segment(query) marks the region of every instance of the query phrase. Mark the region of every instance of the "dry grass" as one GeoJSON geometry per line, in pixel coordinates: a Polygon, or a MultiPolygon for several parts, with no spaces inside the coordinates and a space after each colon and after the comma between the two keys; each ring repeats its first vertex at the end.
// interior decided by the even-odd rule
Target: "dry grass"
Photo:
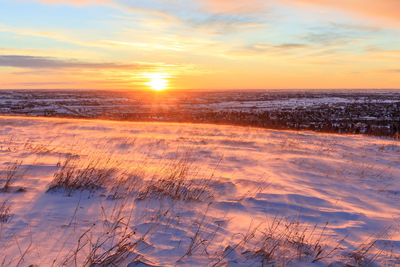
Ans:
{"type": "Polygon", "coordinates": [[[4,181],[3,185],[0,190],[3,192],[10,192],[11,187],[12,185],[19,176],[23,176],[18,172],[20,172],[20,168],[22,164],[22,161],[18,161],[18,160],[8,166],[5,172],[4,177],[2,180],[4,181]]]}
{"type": "Polygon", "coordinates": [[[0,222],[3,223],[7,223],[10,219],[11,218],[10,211],[10,206],[7,200],[5,200],[0,206],[0,222]]]}
{"type": "Polygon", "coordinates": [[[47,192],[51,191],[64,190],[69,196],[75,191],[88,191],[92,193],[98,190],[104,190],[104,193],[111,199],[121,199],[135,195],[137,200],[169,198],[173,200],[190,201],[207,201],[213,199],[213,194],[209,187],[210,187],[214,179],[214,173],[200,177],[198,170],[193,166],[191,152],[186,152],[180,157],[174,160],[167,160],[157,164],[157,168],[149,170],[144,162],[138,163],[133,166],[122,166],[123,161],[117,162],[110,157],[106,158],[101,158],[89,154],[88,159],[82,159],[78,157],[69,157],[59,164],[59,170],[53,175],[53,179],[50,183],[47,192]],[[147,180],[146,177],[152,177],[147,180]]]}
{"type": "Polygon", "coordinates": [[[57,147],[54,144],[53,146],[53,141],[55,140],[50,140],[50,141],[44,144],[45,143],[35,143],[35,142],[31,140],[27,140],[23,147],[24,150],[34,154],[40,154],[51,153],[55,151],[57,147]]]}
{"type": "Polygon", "coordinates": [[[138,200],[149,199],[156,199],[169,198],[174,200],[189,201],[202,201],[209,200],[213,198],[212,192],[210,191],[209,187],[213,179],[213,173],[211,176],[202,178],[196,178],[197,174],[192,167],[190,154],[185,152],[185,155],[168,166],[159,174],[148,181],[144,185],[141,189],[138,195],[138,200]]]}
{"type": "Polygon", "coordinates": [[[206,209],[201,217],[197,219],[193,222],[194,231],[193,232],[193,236],[190,237],[190,241],[188,245],[184,254],[177,260],[177,264],[181,263],[186,257],[189,257],[201,250],[203,254],[205,253],[210,258],[210,254],[208,251],[209,247],[213,244],[220,230],[222,229],[221,224],[217,223],[218,224],[211,224],[206,220],[210,220],[207,215],[210,205],[213,203],[209,203],[206,209]],[[209,227],[212,225],[212,228],[209,227]]]}
{"type": "Polygon", "coordinates": [[[260,224],[255,226],[251,225],[246,233],[240,233],[235,235],[233,239],[236,240],[223,248],[222,251],[216,253],[216,259],[211,261],[210,265],[215,266],[228,266],[231,262],[239,263],[249,266],[296,266],[296,264],[301,262],[307,264],[319,262],[328,266],[362,267],[371,266],[398,266],[400,263],[400,255],[391,248],[389,252],[377,246],[377,242],[383,238],[389,238],[389,228],[387,228],[372,237],[365,240],[352,252],[346,253],[345,248],[341,244],[346,243],[345,238],[335,241],[327,232],[327,224],[322,227],[316,225],[311,228],[307,225],[303,225],[298,221],[289,221],[283,218],[274,218],[265,224],[260,224]]]}
{"type": "Polygon", "coordinates": [[[354,249],[352,252],[345,254],[345,258],[346,266],[353,266],[357,267],[370,266],[374,264],[381,256],[385,256],[393,265],[387,264],[384,266],[396,266],[400,263],[399,259],[400,255],[396,254],[391,250],[388,254],[384,249],[377,246],[378,241],[387,238],[390,234],[390,227],[389,227],[376,234],[368,238],[354,249]]]}
{"type": "MultiPolygon", "coordinates": [[[[160,211],[152,216],[152,225],[146,233],[140,236],[133,230],[132,219],[132,211],[126,212],[126,201],[143,200],[162,200],[167,199],[184,203],[210,201],[214,198],[212,187],[215,175],[200,177],[192,162],[191,153],[185,153],[182,157],[168,163],[148,180],[144,180],[148,174],[143,166],[121,170],[120,165],[109,157],[104,159],[92,156],[87,160],[69,156],[60,165],[49,186],[47,191],[63,190],[70,195],[75,191],[88,191],[92,193],[98,190],[104,190],[115,204],[110,213],[105,208],[101,209],[104,223],[100,226],[96,221],[80,235],[75,246],[62,261],[62,265],[73,266],[117,266],[126,265],[126,262],[141,262],[143,257],[139,248],[152,233],[166,213],[160,211]]],[[[236,233],[230,241],[218,244],[218,235],[220,230],[225,230],[217,226],[209,231],[207,211],[193,223],[194,230],[192,236],[187,236],[189,242],[183,255],[176,261],[178,265],[188,258],[200,255],[211,259],[209,266],[227,266],[233,262],[239,262],[249,266],[285,266],[299,262],[311,263],[332,261],[340,257],[344,266],[371,266],[384,252],[377,247],[376,243],[382,236],[367,240],[356,249],[344,256],[339,254],[341,250],[340,243],[328,240],[327,225],[310,227],[297,221],[290,221],[283,218],[274,218],[256,226],[251,225],[246,233],[236,233]],[[326,245],[338,243],[334,246],[326,245]],[[214,251],[214,247],[220,248],[214,251]]],[[[14,182],[20,175],[21,161],[15,161],[4,173],[4,184],[0,190],[8,193],[14,182]]],[[[8,201],[4,201],[0,206],[0,222],[4,223],[10,221],[10,209],[8,201]]],[[[31,246],[30,244],[21,254],[21,264],[31,246]]],[[[29,147],[39,153],[46,152],[44,147],[29,147]]],[[[249,191],[244,197],[263,191],[264,188],[260,187],[253,193],[249,191]]],[[[398,259],[398,254],[390,257],[398,259]]]]}
{"type": "Polygon", "coordinates": [[[159,223],[162,218],[169,212],[160,210],[152,214],[148,214],[151,218],[150,223],[152,225],[143,235],[137,235],[135,231],[131,229],[131,225],[133,206],[127,213],[127,201],[122,201],[116,203],[108,215],[103,206],[102,209],[103,223],[100,227],[94,224],[81,234],[78,239],[76,247],[68,253],[62,262],[62,266],[125,266],[130,263],[142,260],[141,249],[139,245],[146,244],[146,238],[159,223]],[[94,234],[100,229],[102,234],[98,235],[94,234]]]}
{"type": "Polygon", "coordinates": [[[116,173],[118,165],[110,160],[111,158],[106,159],[96,158],[86,161],[82,161],[76,158],[68,157],[61,165],[59,170],[54,175],[53,179],[50,184],[47,191],[54,191],[58,189],[65,190],[70,196],[73,191],[79,190],[82,191],[86,190],[92,193],[99,189],[106,189],[109,184],[111,183],[113,175],[116,173]]]}
{"type": "Polygon", "coordinates": [[[335,256],[334,253],[339,250],[339,243],[334,247],[328,246],[326,240],[326,224],[323,228],[316,226],[310,228],[301,224],[297,221],[288,221],[283,218],[275,218],[269,222],[255,226],[251,225],[246,233],[237,234],[233,237],[236,241],[226,246],[222,251],[217,253],[217,257],[211,266],[225,266],[231,262],[241,262],[253,266],[285,266],[297,262],[304,262],[313,263],[329,259],[335,256]]]}
{"type": "Polygon", "coordinates": [[[119,174],[113,181],[113,182],[110,186],[108,198],[116,200],[117,199],[124,199],[132,196],[137,193],[139,189],[143,184],[144,170],[139,167],[135,169],[128,172],[119,174]]]}

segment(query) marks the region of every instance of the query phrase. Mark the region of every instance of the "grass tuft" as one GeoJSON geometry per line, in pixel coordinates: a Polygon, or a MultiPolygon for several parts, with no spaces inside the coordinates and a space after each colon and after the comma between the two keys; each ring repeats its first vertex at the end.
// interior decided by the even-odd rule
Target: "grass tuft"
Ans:
{"type": "Polygon", "coordinates": [[[251,225],[246,233],[236,234],[236,241],[223,248],[222,252],[217,253],[217,260],[211,265],[216,266],[225,266],[231,262],[240,262],[257,266],[285,266],[299,262],[316,263],[333,257],[335,252],[339,250],[339,244],[333,248],[325,244],[322,239],[326,237],[326,229],[327,225],[321,228],[316,226],[310,229],[306,226],[302,226],[298,221],[288,221],[283,218],[279,218],[275,217],[263,227],[261,224],[256,226],[251,225]]]}
{"type": "Polygon", "coordinates": [[[193,176],[192,166],[189,153],[184,156],[184,157],[176,161],[170,166],[165,169],[159,176],[162,177],[154,177],[146,183],[139,193],[137,199],[141,200],[150,198],[155,199],[169,198],[174,200],[189,201],[202,201],[212,199],[213,195],[209,189],[213,177],[194,179],[193,176]]]}
{"type": "Polygon", "coordinates": [[[15,180],[17,179],[20,168],[22,164],[22,161],[15,161],[15,162],[8,166],[8,167],[6,170],[4,177],[4,183],[0,190],[3,192],[10,192],[11,187],[15,180]]]}
{"type": "Polygon", "coordinates": [[[7,200],[0,205],[0,221],[1,223],[5,223],[9,222],[11,218],[10,211],[10,207],[7,200]]]}
{"type": "Polygon", "coordinates": [[[54,191],[58,189],[64,189],[70,196],[73,191],[79,190],[82,191],[86,190],[92,193],[93,192],[99,189],[106,189],[113,175],[116,171],[116,167],[108,158],[104,163],[100,158],[88,160],[86,163],[69,156],[61,165],[59,170],[55,173],[47,191],[54,191]]]}

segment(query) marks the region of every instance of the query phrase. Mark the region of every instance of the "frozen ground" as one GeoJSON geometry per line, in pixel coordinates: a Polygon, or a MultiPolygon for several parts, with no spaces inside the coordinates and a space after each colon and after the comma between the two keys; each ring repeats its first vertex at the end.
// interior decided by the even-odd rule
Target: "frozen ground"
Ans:
{"type": "Polygon", "coordinates": [[[144,123],[12,117],[0,117],[0,186],[4,188],[0,194],[0,206],[5,200],[0,232],[0,261],[3,265],[74,266],[175,266],[326,266],[361,265],[395,266],[399,264],[400,242],[400,142],[390,139],[348,135],[319,134],[310,132],[278,131],[253,128],[200,124],[144,123]],[[53,177],[69,174],[96,180],[93,184],[66,188],[54,185],[53,177]],[[7,177],[12,181],[4,190],[7,177]]]}

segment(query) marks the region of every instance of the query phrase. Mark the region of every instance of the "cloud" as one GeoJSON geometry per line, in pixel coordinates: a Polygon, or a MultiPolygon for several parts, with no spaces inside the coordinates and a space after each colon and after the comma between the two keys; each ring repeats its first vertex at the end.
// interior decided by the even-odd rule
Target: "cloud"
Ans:
{"type": "Polygon", "coordinates": [[[222,34],[242,32],[248,30],[256,29],[262,27],[263,24],[252,18],[246,16],[242,16],[230,14],[217,13],[198,19],[193,19],[187,20],[187,23],[191,26],[195,28],[205,30],[214,33],[218,34],[222,34]]]}
{"type": "Polygon", "coordinates": [[[274,3],[274,1],[268,0],[250,0],[246,1],[240,0],[146,0],[70,0],[18,0],[21,1],[30,1],[48,4],[68,4],[76,6],[84,6],[90,4],[99,4],[124,9],[135,9],[144,11],[155,14],[165,13],[169,16],[171,12],[183,14],[190,10],[196,12],[204,12],[214,14],[243,14],[241,15],[257,14],[261,13],[274,3]]]}
{"type": "MultiPolygon", "coordinates": [[[[395,22],[400,23],[400,0],[294,0],[298,3],[308,5],[310,4],[324,6],[322,7],[334,8],[348,12],[365,16],[370,17],[374,17],[382,20],[395,22]]],[[[293,0],[282,0],[288,3],[293,2],[293,0]]]]}
{"type": "Polygon", "coordinates": [[[12,85],[17,85],[26,87],[30,87],[35,86],[35,87],[40,86],[55,86],[64,85],[68,85],[75,84],[72,82],[18,82],[14,83],[8,83],[12,85]]]}
{"type": "Polygon", "coordinates": [[[36,69],[77,69],[138,69],[142,70],[155,68],[156,66],[144,64],[120,64],[107,62],[101,63],[85,62],[74,60],[67,60],[49,57],[42,57],[22,55],[0,55],[0,66],[7,67],[25,68],[36,69]]]}
{"type": "MultiPolygon", "coordinates": [[[[160,5],[165,4],[172,6],[188,7],[194,4],[200,5],[209,12],[214,13],[247,14],[256,14],[264,11],[274,4],[283,4],[291,6],[299,4],[304,7],[316,5],[329,8],[333,8],[365,16],[379,18],[382,20],[400,22],[400,0],[276,0],[246,0],[248,1],[239,0],[155,0],[152,5],[157,6],[157,1],[160,5]]],[[[89,4],[118,4],[135,6],[137,1],[133,0],[21,0],[24,1],[35,1],[50,4],[69,4],[77,6],[81,6],[89,4]]]]}
{"type": "MultiPolygon", "coordinates": [[[[111,0],[35,0],[38,2],[49,4],[70,4],[76,6],[81,6],[91,4],[103,4],[113,1],[111,0]]],[[[26,1],[28,0],[24,0],[26,1]]]]}
{"type": "Polygon", "coordinates": [[[249,56],[258,55],[261,53],[266,53],[284,55],[288,55],[293,53],[294,52],[298,52],[297,50],[310,48],[309,47],[309,45],[300,43],[291,43],[275,44],[267,43],[263,42],[265,43],[257,43],[238,49],[231,51],[232,56],[233,55],[244,56],[249,56]]]}
{"type": "Polygon", "coordinates": [[[325,32],[312,32],[302,36],[304,40],[315,44],[319,44],[327,46],[328,45],[342,45],[350,43],[353,38],[355,38],[354,36],[350,36],[344,33],[340,32],[331,31],[327,31],[325,32]]]}
{"type": "Polygon", "coordinates": [[[356,24],[344,24],[329,22],[331,23],[317,25],[306,28],[307,32],[294,36],[304,42],[328,49],[352,49],[353,51],[356,49],[364,49],[364,47],[370,40],[374,40],[381,29],[377,27],[373,27],[360,25],[356,24]]]}
{"type": "Polygon", "coordinates": [[[276,0],[278,1],[270,0],[249,0],[245,1],[241,0],[193,0],[203,4],[210,12],[233,13],[241,14],[246,13],[256,13],[263,12],[269,8],[273,4],[282,4],[290,6],[297,5],[299,4],[304,7],[319,6],[330,8],[338,9],[343,11],[368,17],[376,18],[385,21],[400,23],[400,0],[276,0]]]}
{"type": "Polygon", "coordinates": [[[285,44],[275,45],[274,48],[283,49],[287,49],[304,48],[308,46],[304,44],[292,43],[289,43],[285,44]]]}
{"type": "Polygon", "coordinates": [[[255,14],[267,11],[272,4],[281,4],[289,6],[298,5],[308,8],[309,7],[321,6],[330,9],[336,9],[369,18],[372,18],[379,21],[400,24],[400,0],[276,0],[278,1],[270,0],[249,0],[245,1],[241,0],[194,0],[205,6],[211,12],[231,13],[242,14],[255,14]]]}
{"type": "Polygon", "coordinates": [[[264,9],[268,4],[274,2],[262,0],[249,0],[245,1],[241,0],[195,0],[204,5],[209,11],[217,13],[231,13],[242,14],[257,13],[264,9]]]}

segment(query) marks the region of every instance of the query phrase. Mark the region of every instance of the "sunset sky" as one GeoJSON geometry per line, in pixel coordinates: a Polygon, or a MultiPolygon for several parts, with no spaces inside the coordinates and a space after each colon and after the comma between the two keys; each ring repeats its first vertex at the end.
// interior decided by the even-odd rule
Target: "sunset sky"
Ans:
{"type": "Polygon", "coordinates": [[[0,88],[66,88],[89,89],[143,89],[158,85],[176,89],[345,88],[400,88],[400,0],[186,0],[0,0],[0,88]]]}

